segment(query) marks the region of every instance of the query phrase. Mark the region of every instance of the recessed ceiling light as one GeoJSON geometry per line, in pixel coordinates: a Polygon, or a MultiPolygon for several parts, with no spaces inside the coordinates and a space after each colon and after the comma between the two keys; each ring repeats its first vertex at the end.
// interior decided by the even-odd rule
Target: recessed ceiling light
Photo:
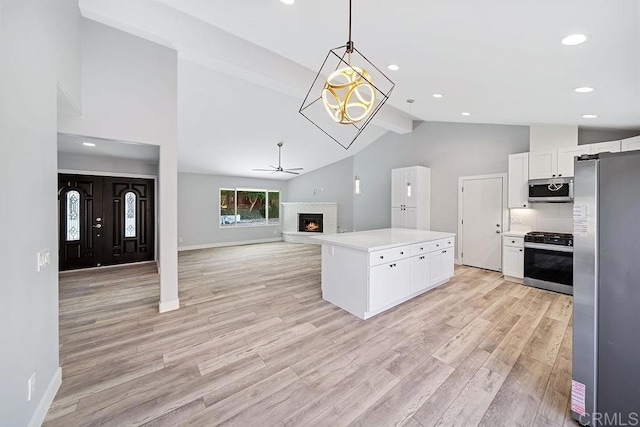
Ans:
{"type": "Polygon", "coordinates": [[[594,119],[598,117],[597,115],[593,114],[584,114],[583,113],[582,118],[590,119],[594,119]]]}
{"type": "Polygon", "coordinates": [[[561,43],[564,45],[572,46],[574,45],[578,45],[588,40],[588,36],[584,34],[572,34],[562,39],[561,43]]]}
{"type": "Polygon", "coordinates": [[[285,4],[290,5],[294,4],[295,0],[281,0],[281,2],[285,4]]]}
{"type": "Polygon", "coordinates": [[[468,112],[462,112],[461,114],[464,116],[469,116],[472,114],[468,112]]]}
{"type": "Polygon", "coordinates": [[[96,145],[95,143],[87,142],[83,142],[83,145],[89,147],[95,147],[96,145]]]}
{"type": "Polygon", "coordinates": [[[435,98],[443,98],[443,95],[438,93],[434,93],[432,96],[435,98]]]}
{"type": "Polygon", "coordinates": [[[589,93],[595,90],[594,89],[594,88],[584,86],[586,87],[578,87],[574,89],[575,92],[580,93],[589,93]]]}
{"type": "Polygon", "coordinates": [[[396,71],[400,69],[400,67],[398,65],[394,64],[389,64],[387,68],[392,71],[396,71]]]}

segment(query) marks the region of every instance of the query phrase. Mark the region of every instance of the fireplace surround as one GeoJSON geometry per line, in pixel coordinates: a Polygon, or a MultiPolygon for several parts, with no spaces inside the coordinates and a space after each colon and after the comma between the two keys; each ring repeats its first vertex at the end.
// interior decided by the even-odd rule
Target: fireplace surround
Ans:
{"type": "Polygon", "coordinates": [[[282,237],[284,241],[292,243],[304,243],[319,244],[320,242],[313,237],[319,234],[332,234],[336,233],[338,228],[337,215],[337,203],[333,202],[281,202],[281,221],[283,226],[282,237]],[[299,231],[299,215],[304,213],[322,214],[322,232],[317,232],[299,231]]]}

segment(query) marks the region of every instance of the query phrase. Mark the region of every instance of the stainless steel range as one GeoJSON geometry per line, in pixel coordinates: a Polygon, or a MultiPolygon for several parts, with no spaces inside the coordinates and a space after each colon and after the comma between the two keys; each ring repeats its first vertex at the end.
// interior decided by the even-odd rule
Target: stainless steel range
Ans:
{"type": "Polygon", "coordinates": [[[524,242],[524,284],[530,286],[571,295],[573,294],[573,235],[564,233],[530,232],[525,235],[524,242]]]}

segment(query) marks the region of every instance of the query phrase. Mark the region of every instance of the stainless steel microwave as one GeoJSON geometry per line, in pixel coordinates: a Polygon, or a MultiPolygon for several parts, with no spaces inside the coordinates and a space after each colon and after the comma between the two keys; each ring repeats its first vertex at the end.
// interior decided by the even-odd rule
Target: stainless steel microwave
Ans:
{"type": "Polygon", "coordinates": [[[550,179],[542,179],[528,180],[529,187],[528,202],[553,202],[557,203],[573,201],[573,178],[554,178],[550,179]]]}

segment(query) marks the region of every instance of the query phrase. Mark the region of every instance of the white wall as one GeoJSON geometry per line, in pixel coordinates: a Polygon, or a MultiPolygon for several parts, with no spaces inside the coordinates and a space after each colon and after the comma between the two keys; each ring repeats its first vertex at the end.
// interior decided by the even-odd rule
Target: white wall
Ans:
{"type": "Polygon", "coordinates": [[[529,141],[529,128],[525,126],[517,126],[474,124],[431,122],[424,122],[415,128],[413,133],[406,135],[388,133],[354,156],[354,173],[361,177],[362,194],[354,198],[354,227],[358,230],[390,227],[391,183],[391,169],[401,167],[417,165],[431,167],[431,230],[457,232],[457,205],[458,177],[500,173],[506,173],[508,169],[508,154],[528,151],[529,141]]]}
{"type": "Polygon", "coordinates": [[[338,228],[353,232],[353,199],[354,195],[353,156],[322,168],[304,174],[298,177],[288,180],[286,201],[291,202],[337,202],[338,228]]]}
{"type": "Polygon", "coordinates": [[[4,184],[0,224],[3,243],[0,247],[0,301],[2,305],[0,312],[0,424],[10,426],[39,425],[55,393],[59,379],[58,330],[57,182],[56,148],[57,144],[57,85],[59,80],[73,97],[79,97],[79,56],[77,33],[80,18],[76,2],[71,0],[42,1],[30,0],[1,0],[0,6],[0,179],[4,184]],[[51,264],[39,273],[36,268],[37,251],[50,249],[51,264]],[[36,390],[31,401],[27,402],[27,382],[32,372],[36,372],[36,390]],[[60,58],[65,58],[66,66],[60,67],[60,58]]]}
{"type": "Polygon", "coordinates": [[[219,228],[219,188],[244,188],[274,190],[280,190],[281,201],[286,200],[286,181],[209,175],[200,174],[180,173],[178,177],[178,204],[179,208],[178,221],[178,234],[183,240],[179,245],[180,247],[211,246],[268,239],[281,239],[282,224],[272,226],[219,228]]]}
{"type": "Polygon", "coordinates": [[[149,175],[158,176],[158,164],[139,160],[101,156],[95,156],[79,154],[65,153],[58,153],[58,170],[70,170],[88,172],[86,171],[97,172],[139,175],[149,175]]]}
{"type": "Polygon", "coordinates": [[[178,308],[177,262],[177,52],[173,50],[92,21],[83,20],[82,35],[83,116],[60,116],[59,129],[61,133],[152,144],[160,147],[158,190],[158,212],[160,287],[160,311],[178,308]]]}

